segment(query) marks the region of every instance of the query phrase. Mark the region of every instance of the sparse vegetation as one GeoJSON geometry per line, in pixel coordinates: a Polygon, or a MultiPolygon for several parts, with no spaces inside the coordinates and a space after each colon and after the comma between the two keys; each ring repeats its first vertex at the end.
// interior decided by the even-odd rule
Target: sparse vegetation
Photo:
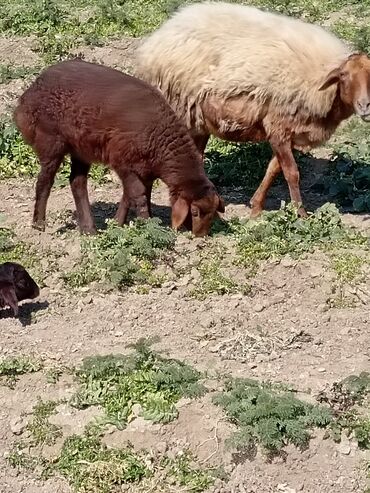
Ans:
{"type": "Polygon", "coordinates": [[[47,420],[54,412],[59,402],[51,401],[47,401],[45,402],[39,399],[33,410],[33,416],[26,429],[31,433],[33,445],[51,445],[55,442],[57,438],[61,436],[61,428],[51,423],[47,420]]]}
{"type": "Polygon", "coordinates": [[[121,289],[134,284],[160,285],[160,279],[154,272],[157,259],[166,251],[173,248],[176,236],[172,230],[162,226],[160,220],[154,218],[146,221],[137,219],[133,224],[122,227],[118,226],[113,220],[108,222],[107,230],[92,238],[83,238],[82,243],[82,265],[75,271],[65,276],[65,280],[69,286],[76,288],[98,280],[117,287],[121,289]]]}
{"type": "Polygon", "coordinates": [[[132,419],[133,405],[138,405],[143,418],[158,422],[169,422],[177,416],[176,402],[183,396],[194,397],[203,394],[204,388],[198,383],[201,375],[194,369],[176,360],[164,359],[150,350],[146,343],[137,343],[136,352],[127,356],[119,355],[97,356],[86,359],[77,373],[80,388],[72,399],[72,404],[78,408],[82,408],[93,405],[99,405],[104,408],[107,422],[111,422],[120,427],[124,426],[132,419]]]}

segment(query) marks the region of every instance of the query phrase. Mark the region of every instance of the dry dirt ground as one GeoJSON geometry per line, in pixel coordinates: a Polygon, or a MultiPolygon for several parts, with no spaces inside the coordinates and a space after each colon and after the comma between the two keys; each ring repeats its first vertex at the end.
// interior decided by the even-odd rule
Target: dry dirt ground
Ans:
{"type": "MultiPolygon", "coordinates": [[[[153,348],[185,361],[201,370],[231,372],[234,376],[259,378],[291,384],[299,391],[309,391],[314,396],[326,386],[351,374],[370,369],[369,299],[359,300],[355,308],[328,308],[326,302],[332,294],[333,276],[326,257],[319,253],[299,262],[288,259],[263,265],[253,280],[252,296],[235,295],[213,296],[201,301],[188,297],[188,289],[198,281],[192,269],[186,277],[140,295],[133,289],[121,294],[114,292],[103,294],[91,287],[73,294],[67,290],[60,279],[60,273],[70,270],[78,259],[80,243],[76,229],[60,231],[71,218],[74,208],[69,188],[53,190],[49,203],[47,231],[43,234],[30,228],[34,194],[34,180],[10,180],[0,183],[0,212],[19,237],[45,252],[49,249],[59,253],[54,272],[50,272],[37,302],[25,305],[20,321],[3,315],[0,321],[0,356],[31,354],[42,357],[51,364],[75,364],[87,355],[126,352],[126,346],[141,337],[160,336],[160,341],[153,348]]],[[[305,453],[289,447],[286,461],[281,458],[268,462],[260,454],[253,461],[237,462],[223,444],[232,429],[218,408],[211,405],[209,397],[197,401],[182,402],[178,419],[167,426],[149,425],[137,419],[124,431],[113,431],[104,438],[109,445],[121,446],[129,440],[137,447],[173,449],[187,444],[204,465],[222,464],[231,477],[225,484],[218,483],[209,491],[235,493],[292,493],[302,491],[308,493],[361,493],[367,488],[363,460],[370,458],[351,441],[346,447],[322,438],[322,432],[317,432],[305,453]]],[[[63,479],[38,480],[35,472],[17,472],[5,461],[6,453],[17,438],[19,420],[26,420],[38,397],[56,399],[71,395],[73,382],[64,376],[56,385],[48,384],[42,374],[22,376],[14,390],[0,386],[0,493],[66,493],[71,491],[63,479]]],[[[90,185],[91,199],[98,220],[110,214],[121,193],[119,184],[115,181],[103,186],[90,185]]],[[[124,68],[130,66],[131,42],[126,41],[95,50],[85,49],[86,57],[124,68]]],[[[78,432],[92,418],[91,413],[63,408],[54,418],[67,434],[78,432]]],[[[154,212],[168,222],[167,193],[162,186],[153,193],[154,212]]],[[[0,58],[21,62],[28,45],[7,46],[1,41],[0,58]]],[[[2,88],[0,107],[4,110],[24,86],[23,82],[15,81],[2,88]]],[[[233,193],[234,200],[227,206],[226,217],[248,215],[244,196],[233,193]]],[[[187,249],[190,259],[197,259],[206,240],[191,240],[179,238],[178,250],[187,249]]],[[[370,217],[346,215],[345,220],[368,232],[370,228],[370,217]]],[[[286,189],[274,188],[269,205],[278,206],[277,198],[286,198],[286,189]]],[[[57,453],[58,442],[49,452],[50,456],[57,453]]],[[[44,268],[48,269],[49,258],[45,253],[44,268]]],[[[370,288],[368,279],[364,289],[370,288]]]]}

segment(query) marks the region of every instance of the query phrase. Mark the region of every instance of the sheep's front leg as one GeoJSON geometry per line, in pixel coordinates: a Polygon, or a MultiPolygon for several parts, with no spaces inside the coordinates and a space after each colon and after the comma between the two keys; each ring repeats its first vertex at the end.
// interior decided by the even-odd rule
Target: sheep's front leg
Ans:
{"type": "Polygon", "coordinates": [[[298,212],[301,217],[307,217],[307,213],[302,205],[302,200],[299,183],[300,179],[298,167],[294,158],[290,142],[280,142],[278,143],[270,142],[273,150],[281,167],[285,178],[288,184],[291,199],[294,204],[299,207],[298,212]]]}
{"type": "Polygon", "coordinates": [[[250,198],[251,212],[250,217],[253,218],[258,217],[262,213],[267,193],[273,182],[281,170],[280,163],[275,155],[270,162],[267,169],[264,177],[261,183],[251,199],[250,198]]]}
{"type": "Polygon", "coordinates": [[[71,156],[71,163],[70,184],[75,203],[79,227],[81,234],[95,234],[96,230],[89,202],[87,186],[87,177],[91,166],[90,163],[86,163],[75,156],[71,156]]]}

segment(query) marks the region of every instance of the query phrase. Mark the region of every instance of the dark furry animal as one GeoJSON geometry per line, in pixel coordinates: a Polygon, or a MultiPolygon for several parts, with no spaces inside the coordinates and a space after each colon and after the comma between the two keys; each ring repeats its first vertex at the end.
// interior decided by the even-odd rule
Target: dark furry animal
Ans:
{"type": "Polygon", "coordinates": [[[24,267],[19,264],[11,262],[7,262],[0,265],[0,308],[8,306],[12,309],[15,316],[18,316],[18,302],[27,299],[33,299],[39,296],[39,287],[29,274],[24,267]]]}
{"type": "Polygon", "coordinates": [[[113,69],[79,60],[72,60],[59,63],[46,69],[22,95],[14,114],[14,119],[26,142],[30,144],[39,157],[41,169],[37,182],[33,226],[41,230],[45,229],[46,205],[56,173],[65,155],[71,155],[70,185],[76,206],[79,226],[82,233],[96,233],[90,207],[87,189],[87,176],[92,162],[104,163],[115,171],[123,182],[124,192],[115,219],[122,225],[126,220],[129,208],[134,207],[140,216],[146,218],[150,216],[150,199],[153,181],[158,178],[165,182],[169,189],[172,212],[172,226],[176,229],[185,224],[191,227],[194,234],[200,236],[208,234],[211,223],[217,212],[224,212],[224,205],[203,169],[202,159],[185,125],[180,121],[158,90],[147,83],[113,69]]]}

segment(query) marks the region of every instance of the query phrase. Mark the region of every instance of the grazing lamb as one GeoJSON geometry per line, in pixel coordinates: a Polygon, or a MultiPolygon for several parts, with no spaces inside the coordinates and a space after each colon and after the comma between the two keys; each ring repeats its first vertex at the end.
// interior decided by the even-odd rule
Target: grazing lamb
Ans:
{"type": "MultiPolygon", "coordinates": [[[[365,121],[370,118],[370,59],[364,54],[352,54],[342,41],[318,26],[278,14],[265,12],[256,8],[225,3],[209,3],[192,4],[183,8],[154,33],[137,49],[136,74],[160,89],[176,112],[187,124],[198,148],[203,153],[210,135],[231,141],[270,141],[274,154],[261,184],[251,199],[251,216],[257,216],[263,210],[266,194],[281,169],[288,184],[292,201],[302,203],[299,182],[299,172],[291,149],[308,150],[327,141],[342,121],[355,113],[365,121]]],[[[300,213],[305,217],[306,211],[301,206],[300,213]]]]}
{"type": "Polygon", "coordinates": [[[159,91],[145,82],[107,67],[78,60],[61,62],[46,69],[20,98],[19,104],[14,113],[14,119],[26,142],[32,145],[39,158],[41,165],[36,187],[36,198],[33,221],[34,227],[43,231],[45,227],[46,205],[55,176],[65,155],[71,155],[70,184],[76,207],[81,233],[96,233],[90,207],[87,188],[87,176],[92,162],[101,162],[112,168],[119,176],[124,187],[124,193],[115,218],[121,226],[125,222],[129,208],[134,206],[141,217],[148,218],[150,214],[150,199],[153,180],[161,178],[169,188],[172,211],[172,226],[176,229],[184,224],[190,225],[195,236],[206,235],[216,213],[224,211],[224,205],[213,185],[205,175],[201,157],[185,125],[180,121],[159,91]]]}
{"type": "Polygon", "coordinates": [[[31,277],[24,267],[19,264],[11,262],[7,262],[0,265],[0,309],[8,305],[13,310],[14,316],[18,316],[18,302],[27,299],[33,299],[39,296],[39,288],[35,281],[31,277]]]}

